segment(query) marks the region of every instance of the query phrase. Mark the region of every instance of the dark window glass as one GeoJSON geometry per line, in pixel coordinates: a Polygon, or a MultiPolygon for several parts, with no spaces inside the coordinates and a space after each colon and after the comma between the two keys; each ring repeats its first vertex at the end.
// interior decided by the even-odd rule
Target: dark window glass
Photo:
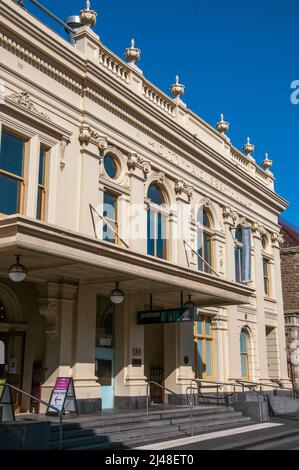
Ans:
{"type": "Polygon", "coordinates": [[[236,278],[236,282],[241,283],[242,281],[243,262],[242,249],[243,248],[237,247],[235,249],[235,262],[236,278]]]}
{"type": "Polygon", "coordinates": [[[203,272],[210,273],[212,272],[210,267],[212,262],[211,246],[212,240],[211,235],[207,234],[207,233],[202,231],[199,227],[198,234],[198,269],[203,272]]]}
{"type": "Polygon", "coordinates": [[[104,167],[105,171],[110,178],[113,179],[117,177],[118,169],[117,164],[114,157],[109,154],[106,154],[104,158],[104,167]]]}
{"type": "Polygon", "coordinates": [[[242,330],[241,333],[240,338],[240,342],[241,362],[241,369],[242,377],[244,378],[248,378],[249,376],[249,364],[248,349],[248,345],[249,337],[246,331],[242,330]]]}
{"type": "Polygon", "coordinates": [[[154,227],[155,213],[152,211],[148,210],[147,215],[147,253],[152,256],[155,256],[155,242],[154,240],[155,236],[154,231],[154,227]]]}
{"type": "Polygon", "coordinates": [[[235,235],[235,239],[240,243],[243,243],[243,232],[241,228],[237,228],[236,231],[235,235]]]}
{"type": "Polygon", "coordinates": [[[20,212],[20,198],[21,182],[13,178],[0,173],[0,213],[10,215],[15,214],[20,212]]]}
{"type": "Polygon", "coordinates": [[[43,189],[39,187],[38,186],[37,204],[37,213],[36,217],[39,221],[40,220],[42,219],[42,215],[43,199],[43,189]]]}
{"type": "Polygon", "coordinates": [[[46,155],[46,151],[43,149],[40,150],[39,167],[39,175],[38,184],[44,186],[45,184],[45,171],[46,155]]]}
{"type": "Polygon", "coordinates": [[[1,139],[0,160],[0,169],[18,176],[22,177],[23,175],[24,146],[24,141],[4,131],[3,130],[1,139]]]}
{"type": "Polygon", "coordinates": [[[104,205],[103,216],[106,222],[103,226],[103,240],[108,241],[112,243],[116,243],[117,222],[116,217],[117,219],[117,197],[110,193],[106,192],[104,194],[104,205]]]}
{"type": "Polygon", "coordinates": [[[148,192],[148,197],[151,201],[152,202],[158,205],[163,205],[165,202],[163,195],[159,187],[155,184],[151,184],[149,187],[148,192]]]}
{"type": "Polygon", "coordinates": [[[210,228],[210,220],[208,216],[207,211],[204,209],[200,209],[198,212],[197,221],[202,225],[208,228],[210,228]]]}
{"type": "Polygon", "coordinates": [[[236,282],[241,283],[243,279],[243,261],[244,263],[243,256],[243,232],[242,228],[238,227],[235,232],[235,266],[236,278],[236,282]]]}
{"type": "Polygon", "coordinates": [[[165,216],[160,213],[157,214],[157,219],[158,231],[156,243],[157,245],[157,257],[164,259],[166,258],[166,220],[165,216]]]}

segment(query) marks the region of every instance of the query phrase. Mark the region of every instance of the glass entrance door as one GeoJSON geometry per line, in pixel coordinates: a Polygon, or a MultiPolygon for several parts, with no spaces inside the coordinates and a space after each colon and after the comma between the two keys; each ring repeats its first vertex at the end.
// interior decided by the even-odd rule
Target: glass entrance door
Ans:
{"type": "Polygon", "coordinates": [[[112,409],[114,405],[114,385],[115,367],[114,322],[114,306],[108,297],[98,295],[97,300],[96,335],[95,367],[97,376],[101,385],[101,389],[102,409],[112,409]]]}
{"type": "MultiPolygon", "coordinates": [[[[25,332],[3,333],[0,332],[0,339],[4,344],[4,353],[5,363],[4,367],[1,367],[0,372],[3,377],[0,378],[6,379],[8,383],[22,390],[24,360],[25,338],[25,332]]],[[[18,413],[20,411],[21,403],[21,396],[17,391],[12,390],[12,396],[15,408],[15,412],[18,413]]]]}

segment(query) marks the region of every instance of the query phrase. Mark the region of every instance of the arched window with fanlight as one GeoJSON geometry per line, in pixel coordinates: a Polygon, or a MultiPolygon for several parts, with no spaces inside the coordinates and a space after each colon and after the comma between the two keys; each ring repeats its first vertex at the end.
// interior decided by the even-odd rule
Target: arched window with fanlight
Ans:
{"type": "Polygon", "coordinates": [[[165,192],[159,184],[154,182],[148,187],[147,197],[149,201],[149,205],[147,215],[147,254],[153,256],[163,259],[168,259],[168,215],[166,207],[166,197],[165,192]]]}
{"type": "Polygon", "coordinates": [[[198,211],[197,220],[197,242],[198,264],[198,270],[204,272],[208,273],[212,273],[212,237],[213,233],[212,228],[212,221],[211,217],[206,208],[202,208],[198,211]]]}
{"type": "Polygon", "coordinates": [[[250,337],[247,328],[243,328],[240,335],[240,344],[241,366],[241,372],[242,378],[246,378],[248,379],[250,375],[249,362],[249,357],[250,337]]]}

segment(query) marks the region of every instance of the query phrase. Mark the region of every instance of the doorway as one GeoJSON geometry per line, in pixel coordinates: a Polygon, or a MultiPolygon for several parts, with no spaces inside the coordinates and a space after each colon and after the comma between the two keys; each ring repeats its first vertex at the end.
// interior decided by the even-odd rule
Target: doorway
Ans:
{"type": "MultiPolygon", "coordinates": [[[[6,382],[22,390],[23,381],[24,361],[25,344],[26,332],[0,332],[0,340],[4,345],[4,360],[5,362],[4,367],[0,365],[0,374],[2,379],[6,379],[6,382]]],[[[12,395],[15,411],[18,414],[21,410],[21,393],[12,390],[12,395]]]]}
{"type": "MultiPolygon", "coordinates": [[[[151,324],[144,326],[144,348],[145,354],[144,358],[145,368],[145,374],[148,379],[164,386],[165,381],[164,358],[164,324],[151,324]]],[[[150,392],[151,402],[158,404],[164,403],[164,390],[157,386],[151,383],[150,392]]]]}
{"type": "Polygon", "coordinates": [[[114,408],[115,357],[115,344],[114,321],[114,305],[107,296],[97,295],[96,328],[95,372],[101,387],[102,410],[114,408]]]}

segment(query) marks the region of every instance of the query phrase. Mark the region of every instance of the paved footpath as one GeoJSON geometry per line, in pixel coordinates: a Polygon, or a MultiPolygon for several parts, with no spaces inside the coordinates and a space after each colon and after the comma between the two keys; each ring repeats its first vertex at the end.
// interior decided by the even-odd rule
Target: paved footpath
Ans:
{"type": "Polygon", "coordinates": [[[295,415],[286,415],[272,418],[270,423],[255,424],[247,426],[217,432],[213,432],[196,436],[148,445],[143,447],[139,447],[140,450],[181,450],[185,451],[192,450],[299,450],[299,414],[295,415]]]}

